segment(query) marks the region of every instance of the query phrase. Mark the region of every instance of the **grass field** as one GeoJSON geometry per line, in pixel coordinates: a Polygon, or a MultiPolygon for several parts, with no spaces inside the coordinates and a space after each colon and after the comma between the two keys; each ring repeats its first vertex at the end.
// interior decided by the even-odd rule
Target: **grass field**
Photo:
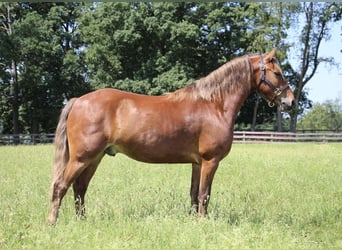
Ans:
{"type": "Polygon", "coordinates": [[[79,221],[75,218],[71,189],[64,200],[57,226],[51,226],[46,223],[49,205],[50,172],[53,150],[52,145],[34,146],[0,147],[0,248],[84,249],[89,248],[189,249],[268,248],[342,248],[342,144],[275,144],[234,144],[230,155],[222,161],[214,179],[212,194],[209,206],[209,218],[201,219],[187,215],[190,203],[189,194],[191,169],[190,165],[152,165],[135,162],[122,155],[104,158],[91,183],[86,197],[87,209],[87,219],[79,221]]]}

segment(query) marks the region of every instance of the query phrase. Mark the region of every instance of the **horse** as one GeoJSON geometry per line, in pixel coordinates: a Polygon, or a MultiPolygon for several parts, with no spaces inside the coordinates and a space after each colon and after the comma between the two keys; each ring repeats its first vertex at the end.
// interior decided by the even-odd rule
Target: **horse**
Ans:
{"type": "Polygon", "coordinates": [[[191,84],[168,94],[159,96],[148,96],[107,88],[91,92],[80,97],[69,100],[62,110],[55,134],[55,152],[52,170],[52,194],[50,211],[48,217],[48,221],[53,224],[57,222],[58,212],[63,198],[71,184],[73,186],[76,214],[81,217],[85,217],[85,196],[88,185],[104,155],[114,156],[120,152],[135,160],[148,163],[187,163],[192,164],[192,170],[190,190],[191,208],[200,218],[206,216],[211,192],[211,187],[215,173],[221,160],[229,154],[233,139],[233,129],[236,116],[244,102],[252,92],[256,91],[269,102],[270,107],[275,105],[283,111],[289,110],[294,104],[294,95],[284,77],[279,63],[275,57],[276,49],[267,54],[244,55],[231,60],[207,75],[191,84]]]}

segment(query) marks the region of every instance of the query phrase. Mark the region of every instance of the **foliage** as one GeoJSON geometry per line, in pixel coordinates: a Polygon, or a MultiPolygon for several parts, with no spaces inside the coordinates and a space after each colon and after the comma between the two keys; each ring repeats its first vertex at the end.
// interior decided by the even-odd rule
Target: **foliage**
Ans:
{"type": "Polygon", "coordinates": [[[340,99],[336,99],[335,101],[328,100],[321,104],[319,103],[315,103],[310,111],[306,114],[299,120],[298,129],[303,130],[329,130],[339,132],[342,130],[342,103],[340,99]]]}
{"type": "Polygon", "coordinates": [[[186,21],[179,23],[179,19],[185,19],[187,11],[191,8],[191,4],[181,3],[176,5],[169,3],[158,3],[154,4],[146,3],[104,3],[99,5],[94,9],[90,8],[89,14],[84,16],[80,23],[82,38],[86,44],[86,55],[85,59],[88,66],[88,74],[94,88],[105,87],[112,87],[145,94],[159,95],[165,92],[173,91],[187,83],[193,74],[191,65],[195,65],[191,58],[199,33],[196,26],[186,21]]]}
{"type": "Polygon", "coordinates": [[[341,206],[342,201],[341,164],[341,144],[238,144],[234,145],[230,154],[220,165],[215,176],[209,210],[209,219],[200,219],[187,215],[190,204],[188,191],[191,177],[191,165],[142,164],[122,156],[104,158],[93,179],[86,197],[87,219],[78,222],[74,216],[73,193],[69,192],[65,198],[61,207],[60,220],[56,226],[49,226],[46,222],[49,204],[50,168],[53,152],[52,146],[30,146],[0,147],[1,200],[0,219],[0,248],[83,249],[87,248],[172,249],[216,249],[237,248],[241,249],[254,248],[270,249],[291,248],[341,248],[342,219],[341,206]]]}
{"type": "MultiPolygon", "coordinates": [[[[20,115],[21,131],[28,131],[32,133],[44,132],[53,132],[55,126],[59,111],[62,106],[63,99],[70,96],[79,95],[90,90],[84,79],[84,67],[78,50],[81,44],[77,40],[75,18],[79,15],[80,7],[77,3],[18,3],[14,5],[13,18],[13,36],[2,37],[10,40],[11,46],[8,53],[3,58],[6,68],[4,72],[8,71],[10,60],[15,60],[17,65],[16,69],[19,73],[18,85],[19,84],[18,102],[20,102],[20,115]]],[[[4,86],[9,85],[8,78],[3,79],[4,86]]],[[[5,125],[7,120],[11,120],[8,116],[3,119],[5,125]]],[[[8,127],[4,127],[5,132],[11,131],[8,127]]],[[[12,95],[11,90],[6,90],[12,95]]]]}

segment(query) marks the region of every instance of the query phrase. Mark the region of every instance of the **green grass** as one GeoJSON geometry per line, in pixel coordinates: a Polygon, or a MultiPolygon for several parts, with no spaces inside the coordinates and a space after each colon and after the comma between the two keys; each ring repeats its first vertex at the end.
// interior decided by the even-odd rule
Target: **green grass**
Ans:
{"type": "Polygon", "coordinates": [[[46,249],[91,248],[187,249],[196,248],[222,249],[237,248],[342,248],[342,144],[275,144],[234,144],[231,153],[221,163],[214,180],[211,199],[209,206],[209,218],[199,219],[188,215],[190,203],[189,193],[191,169],[190,165],[151,165],[133,161],[122,155],[104,158],[91,183],[86,197],[87,211],[87,219],[79,221],[75,218],[71,189],[63,201],[58,224],[52,227],[46,223],[49,206],[50,175],[53,150],[53,146],[32,146],[0,147],[0,248],[42,248],[46,249]]]}

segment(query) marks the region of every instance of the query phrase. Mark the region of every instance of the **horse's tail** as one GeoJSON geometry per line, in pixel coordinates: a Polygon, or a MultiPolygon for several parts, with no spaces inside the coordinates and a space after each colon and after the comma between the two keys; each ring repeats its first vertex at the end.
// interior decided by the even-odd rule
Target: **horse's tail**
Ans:
{"type": "Polygon", "coordinates": [[[69,113],[74,103],[77,99],[78,98],[73,98],[71,99],[70,99],[62,110],[56,130],[55,135],[54,143],[55,147],[54,160],[52,170],[52,188],[53,188],[54,183],[60,179],[63,175],[65,169],[69,159],[69,149],[67,136],[66,125],[69,113]]]}

